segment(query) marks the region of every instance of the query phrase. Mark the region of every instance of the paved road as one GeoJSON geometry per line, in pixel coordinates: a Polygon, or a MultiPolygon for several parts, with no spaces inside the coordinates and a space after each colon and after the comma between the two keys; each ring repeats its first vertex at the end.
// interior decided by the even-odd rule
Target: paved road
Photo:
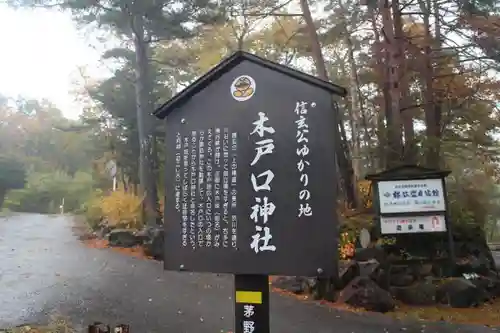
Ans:
{"type": "MultiPolygon", "coordinates": [[[[0,327],[45,321],[50,313],[56,311],[70,318],[80,328],[94,321],[100,321],[112,324],[123,322],[130,323],[133,333],[217,333],[230,331],[233,327],[232,282],[230,276],[164,272],[160,263],[137,259],[111,251],[85,248],[72,234],[71,219],[63,217],[34,215],[19,215],[0,220],[0,327]]],[[[382,315],[363,315],[343,312],[316,304],[300,302],[287,296],[273,295],[271,309],[273,333],[346,333],[361,332],[365,333],[386,332],[493,332],[489,328],[477,326],[461,327],[445,324],[425,325],[396,322],[382,315]]]]}

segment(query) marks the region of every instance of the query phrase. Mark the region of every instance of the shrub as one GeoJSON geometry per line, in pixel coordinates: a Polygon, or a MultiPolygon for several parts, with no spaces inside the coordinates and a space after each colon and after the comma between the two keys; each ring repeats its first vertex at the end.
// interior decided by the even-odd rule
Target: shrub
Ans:
{"type": "Polygon", "coordinates": [[[96,230],[100,225],[103,218],[103,213],[101,207],[102,191],[95,191],[93,194],[83,206],[83,211],[87,222],[89,226],[92,230],[96,230]]]}
{"type": "Polygon", "coordinates": [[[26,173],[23,164],[16,159],[11,157],[0,155],[0,208],[3,206],[4,200],[8,190],[19,189],[23,188],[25,183],[26,177],[26,173]]]}
{"type": "Polygon", "coordinates": [[[339,251],[339,255],[341,260],[344,260],[349,259],[353,257],[355,253],[355,249],[356,235],[352,232],[343,232],[340,234],[339,251]]]}
{"type": "Polygon", "coordinates": [[[104,196],[99,200],[98,207],[93,208],[92,214],[100,213],[105,220],[108,226],[116,228],[129,228],[138,229],[142,227],[143,223],[141,211],[141,206],[142,202],[141,198],[130,192],[126,192],[120,189],[119,190],[109,193],[109,195],[104,196]]]}

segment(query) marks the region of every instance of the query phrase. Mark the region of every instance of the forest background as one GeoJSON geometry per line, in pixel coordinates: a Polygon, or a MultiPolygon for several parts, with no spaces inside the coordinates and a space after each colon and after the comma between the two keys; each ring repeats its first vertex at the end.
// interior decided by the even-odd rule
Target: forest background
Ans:
{"type": "Polygon", "coordinates": [[[120,47],[107,50],[101,60],[112,65],[114,72],[110,79],[96,80],[81,71],[85,84],[77,88],[74,96],[86,105],[78,121],[67,119],[50,101],[0,97],[0,205],[4,210],[43,213],[60,213],[62,204],[65,213],[85,214],[94,226],[104,218],[111,226],[137,228],[160,221],[163,208],[164,129],[162,123],[150,115],[154,108],[188,85],[234,51],[244,50],[331,81],[348,89],[349,96],[341,101],[339,135],[347,164],[339,167],[338,173],[343,183],[339,211],[343,224],[354,232],[372,221],[370,184],[362,179],[366,174],[404,163],[417,163],[423,166],[452,170],[448,183],[452,222],[484,227],[489,240],[499,240],[500,198],[499,178],[500,102],[500,15],[498,4],[492,0],[392,0],[316,0],[186,0],[181,3],[168,0],[8,0],[9,5],[33,8],[41,6],[70,12],[82,29],[90,27],[113,35],[120,43],[120,47]],[[116,162],[118,188],[113,193],[109,161],[116,162]]]}

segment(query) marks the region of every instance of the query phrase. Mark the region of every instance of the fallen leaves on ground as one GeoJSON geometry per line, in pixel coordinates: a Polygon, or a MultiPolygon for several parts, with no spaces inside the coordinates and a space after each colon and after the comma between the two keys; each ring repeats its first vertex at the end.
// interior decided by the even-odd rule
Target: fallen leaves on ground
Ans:
{"type": "Polygon", "coordinates": [[[98,239],[91,239],[89,240],[84,240],[83,242],[86,246],[90,248],[101,249],[110,249],[113,251],[132,256],[144,259],[153,259],[146,255],[144,250],[142,247],[138,246],[130,248],[117,247],[113,247],[109,246],[108,240],[98,239]]]}
{"type": "MultiPolygon", "coordinates": [[[[463,309],[453,308],[446,306],[432,306],[422,307],[399,304],[395,311],[385,314],[392,317],[403,320],[420,320],[434,322],[443,321],[460,324],[475,324],[496,327],[500,327],[500,299],[497,299],[490,304],[486,304],[477,308],[467,308],[463,309]]],[[[340,310],[360,313],[361,312],[368,312],[366,310],[351,307],[345,304],[323,301],[313,301],[309,295],[298,295],[275,287],[271,287],[271,291],[281,294],[291,296],[302,301],[312,301],[340,310]]],[[[278,277],[270,277],[270,284],[278,277]]]]}
{"type": "MultiPolygon", "coordinates": [[[[477,308],[456,309],[444,306],[434,306],[424,307],[410,306],[401,304],[397,306],[396,310],[386,315],[399,319],[403,319],[433,321],[444,321],[463,324],[476,324],[490,326],[500,326],[500,298],[494,302],[477,308]]],[[[291,296],[302,301],[312,301],[340,310],[354,312],[367,312],[361,309],[348,306],[349,305],[323,301],[315,301],[308,295],[298,295],[272,286],[272,282],[278,277],[270,275],[269,282],[272,291],[281,294],[291,296]]],[[[109,248],[114,251],[144,259],[153,259],[146,256],[142,247],[124,248],[110,247],[106,240],[94,239],[90,240],[85,240],[84,244],[89,247],[102,249],[109,248]]]]}
{"type": "Polygon", "coordinates": [[[364,311],[357,308],[355,308],[351,307],[345,304],[342,304],[330,302],[323,300],[316,301],[309,295],[303,295],[305,294],[300,295],[278,288],[274,287],[271,287],[271,291],[280,294],[290,296],[302,301],[309,301],[314,302],[334,308],[339,310],[343,310],[353,312],[362,312],[364,311]]]}
{"type": "Polygon", "coordinates": [[[420,307],[404,305],[398,305],[397,309],[394,312],[387,314],[399,319],[411,319],[431,321],[444,321],[463,324],[476,324],[488,326],[500,326],[500,299],[497,299],[490,304],[486,304],[477,308],[465,308],[461,309],[457,308],[452,308],[445,306],[436,306],[420,307]]]}

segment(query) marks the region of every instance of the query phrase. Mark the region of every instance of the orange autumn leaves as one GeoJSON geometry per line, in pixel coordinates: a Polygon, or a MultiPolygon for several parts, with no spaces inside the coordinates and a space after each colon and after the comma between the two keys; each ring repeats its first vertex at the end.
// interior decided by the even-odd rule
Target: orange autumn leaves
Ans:
{"type": "MultiPolygon", "coordinates": [[[[475,100],[486,101],[500,99],[500,83],[497,79],[487,76],[486,69],[480,72],[477,67],[473,68],[471,61],[465,61],[458,54],[475,54],[465,47],[451,48],[444,46],[432,36],[427,37],[422,23],[407,21],[404,26],[403,32],[405,36],[404,45],[405,59],[403,71],[407,81],[410,82],[410,95],[414,95],[412,99],[419,100],[418,94],[419,86],[424,84],[423,76],[429,69],[424,67],[426,62],[425,57],[429,56],[424,52],[427,47],[431,48],[430,56],[432,61],[433,87],[434,94],[432,102],[443,103],[452,108],[462,107],[466,103],[475,100]]],[[[496,36],[500,35],[500,17],[490,18],[475,18],[465,20],[469,26],[488,34],[496,36]]],[[[374,72],[376,82],[382,82],[379,73],[374,72]]],[[[415,105],[420,104],[415,101],[415,105]]]]}
{"type": "Polygon", "coordinates": [[[491,79],[469,66],[460,59],[457,51],[442,47],[433,37],[426,38],[424,27],[421,23],[414,22],[405,25],[405,34],[408,42],[407,47],[409,54],[410,67],[413,71],[409,71],[407,75],[414,76],[426,69],[418,67],[423,63],[424,52],[424,48],[428,46],[432,48],[431,56],[433,61],[433,73],[434,71],[433,87],[436,92],[435,101],[440,102],[447,100],[453,100],[455,104],[460,104],[460,100],[464,100],[479,93],[490,95],[496,94],[500,84],[497,80],[491,79]]]}
{"type": "Polygon", "coordinates": [[[153,259],[146,255],[144,249],[140,246],[130,248],[114,247],[110,247],[107,240],[97,239],[92,239],[90,240],[85,240],[84,243],[86,247],[97,249],[105,249],[109,248],[113,251],[143,259],[153,259]]]}

